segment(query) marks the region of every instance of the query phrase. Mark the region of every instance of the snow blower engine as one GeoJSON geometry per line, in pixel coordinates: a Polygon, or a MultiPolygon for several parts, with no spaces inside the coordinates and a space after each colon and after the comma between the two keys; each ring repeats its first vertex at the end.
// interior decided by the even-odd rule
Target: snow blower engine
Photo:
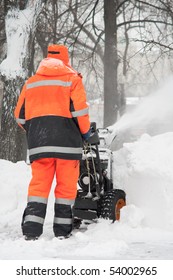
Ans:
{"type": "Polygon", "coordinates": [[[100,217],[114,221],[120,219],[120,209],[126,205],[125,191],[113,188],[112,169],[113,155],[111,150],[106,147],[105,141],[105,137],[108,133],[108,129],[96,129],[96,123],[92,122],[91,125],[91,135],[88,141],[84,142],[83,149],[83,154],[82,159],[80,163],[80,173],[78,183],[78,188],[77,195],[74,206],[74,228],[78,228],[83,220],[95,220],[100,217]]]}

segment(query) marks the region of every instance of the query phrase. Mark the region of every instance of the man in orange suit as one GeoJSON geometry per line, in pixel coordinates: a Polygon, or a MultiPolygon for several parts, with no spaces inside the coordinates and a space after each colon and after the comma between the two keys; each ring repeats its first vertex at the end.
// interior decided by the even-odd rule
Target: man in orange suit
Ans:
{"type": "Polygon", "coordinates": [[[85,90],[82,81],[82,76],[70,66],[69,61],[68,49],[62,45],[49,45],[47,58],[42,60],[35,75],[29,78],[26,82],[19,97],[15,112],[15,117],[17,122],[26,132],[30,160],[32,171],[32,178],[28,188],[28,201],[23,215],[22,230],[26,240],[35,240],[42,234],[49,194],[54,176],[56,176],[55,199],[55,213],[53,227],[54,233],[56,237],[69,237],[72,230],[73,206],[76,197],[79,172],[79,161],[82,156],[82,139],[87,140],[90,135],[90,124],[85,90]]]}

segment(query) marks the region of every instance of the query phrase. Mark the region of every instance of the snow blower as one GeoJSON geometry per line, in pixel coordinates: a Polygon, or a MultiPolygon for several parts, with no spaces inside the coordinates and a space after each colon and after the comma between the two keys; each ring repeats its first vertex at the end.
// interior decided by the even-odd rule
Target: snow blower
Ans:
{"type": "Polygon", "coordinates": [[[115,189],[113,185],[112,174],[112,170],[113,154],[111,150],[106,147],[105,138],[109,130],[105,129],[96,129],[96,123],[92,122],[91,125],[91,135],[87,143],[84,143],[83,148],[83,155],[82,159],[80,163],[80,173],[78,183],[78,188],[77,195],[74,206],[74,228],[79,228],[82,221],[87,221],[96,220],[100,217],[106,219],[112,220],[113,222],[120,219],[120,209],[126,205],[126,196],[124,191],[119,189],[115,189]]]}

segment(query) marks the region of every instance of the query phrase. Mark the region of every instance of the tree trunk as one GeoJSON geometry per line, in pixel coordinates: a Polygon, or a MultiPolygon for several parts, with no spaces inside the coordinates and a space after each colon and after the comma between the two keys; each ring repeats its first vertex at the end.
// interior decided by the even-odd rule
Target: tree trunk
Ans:
{"type": "Polygon", "coordinates": [[[26,159],[26,145],[25,134],[20,127],[18,127],[15,120],[14,120],[12,107],[14,109],[15,106],[17,101],[19,90],[20,89],[22,84],[23,84],[23,79],[20,77],[16,77],[16,79],[4,79],[4,95],[3,99],[2,116],[2,124],[0,136],[0,158],[3,159],[9,160],[15,162],[19,160],[23,160],[26,159]]]}
{"type": "Polygon", "coordinates": [[[29,0],[25,2],[27,6],[22,6],[22,12],[18,9],[10,10],[7,16],[6,21],[8,18],[7,31],[8,43],[7,50],[8,48],[7,58],[3,60],[0,66],[1,75],[1,79],[3,82],[2,118],[1,122],[0,141],[0,158],[8,160],[15,162],[21,160],[26,160],[26,139],[25,134],[17,125],[14,119],[14,109],[16,105],[17,100],[22,87],[29,73],[30,60],[31,56],[32,45],[34,37],[34,33],[36,28],[36,20],[39,13],[41,9],[41,1],[35,1],[29,0]],[[15,48],[15,52],[12,56],[13,51],[13,42],[19,41],[18,48],[15,48]],[[24,11],[23,9],[27,7],[24,11]]]}
{"type": "Polygon", "coordinates": [[[104,12],[105,34],[105,41],[104,64],[104,127],[106,127],[115,123],[117,119],[119,103],[118,89],[117,82],[117,69],[118,65],[117,44],[117,34],[116,11],[116,1],[112,0],[106,1],[108,0],[104,0],[104,12]]]}
{"type": "Polygon", "coordinates": [[[6,43],[6,39],[5,24],[5,12],[4,1],[1,1],[0,4],[0,64],[5,57],[6,53],[5,47],[6,43]]]}
{"type": "MultiPolygon", "coordinates": [[[[0,64],[3,61],[6,55],[6,47],[5,49],[6,44],[6,40],[5,23],[5,5],[4,0],[0,2],[0,64]]],[[[4,85],[1,76],[0,77],[0,132],[1,130],[2,112],[3,93],[4,85]]]]}

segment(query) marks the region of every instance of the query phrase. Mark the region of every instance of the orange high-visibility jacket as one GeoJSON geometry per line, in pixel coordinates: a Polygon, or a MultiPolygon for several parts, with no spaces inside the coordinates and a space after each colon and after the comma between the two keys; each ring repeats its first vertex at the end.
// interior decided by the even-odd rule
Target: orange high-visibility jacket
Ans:
{"type": "Polygon", "coordinates": [[[88,133],[90,126],[88,111],[88,106],[86,102],[86,95],[80,75],[70,67],[64,64],[61,60],[53,58],[45,58],[41,62],[35,75],[28,79],[23,88],[18,101],[15,111],[15,116],[17,123],[25,129],[27,137],[30,161],[40,158],[47,158],[51,157],[55,158],[74,159],[81,159],[82,151],[82,139],[81,135],[88,133]]]}

